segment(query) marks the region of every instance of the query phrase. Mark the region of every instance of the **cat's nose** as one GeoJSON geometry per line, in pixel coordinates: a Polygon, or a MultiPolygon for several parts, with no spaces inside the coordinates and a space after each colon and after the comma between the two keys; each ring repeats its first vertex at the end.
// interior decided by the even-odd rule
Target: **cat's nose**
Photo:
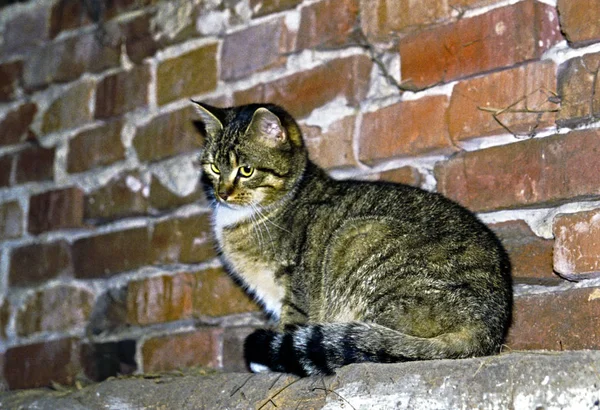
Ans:
{"type": "Polygon", "coordinates": [[[229,197],[231,193],[227,190],[220,190],[218,193],[219,198],[220,198],[224,201],[226,201],[229,197]]]}

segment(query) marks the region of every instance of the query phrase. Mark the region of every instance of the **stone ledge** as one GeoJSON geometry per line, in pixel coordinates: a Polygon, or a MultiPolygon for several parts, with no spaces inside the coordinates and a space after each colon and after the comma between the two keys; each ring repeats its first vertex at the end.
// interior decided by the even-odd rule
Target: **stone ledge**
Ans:
{"type": "Polygon", "coordinates": [[[0,397],[0,409],[236,409],[462,409],[600,409],[600,351],[572,351],[568,352],[517,352],[493,357],[394,364],[363,364],[347,366],[339,370],[335,376],[298,379],[292,376],[276,374],[254,375],[242,373],[218,373],[206,375],[164,375],[154,378],[113,379],[69,393],[38,389],[3,393],[0,397]]]}

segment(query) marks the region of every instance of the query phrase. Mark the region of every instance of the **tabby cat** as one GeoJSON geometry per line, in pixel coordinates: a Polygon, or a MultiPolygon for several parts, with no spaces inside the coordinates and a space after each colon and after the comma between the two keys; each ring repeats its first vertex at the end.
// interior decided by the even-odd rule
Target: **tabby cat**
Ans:
{"type": "Polygon", "coordinates": [[[498,353],[510,319],[511,290],[509,261],[497,238],[469,211],[440,195],[409,186],[382,182],[338,181],[331,178],[308,158],[299,126],[285,110],[273,104],[253,104],[223,109],[196,102],[201,120],[197,124],[205,135],[205,145],[200,160],[207,191],[214,201],[213,226],[221,255],[230,272],[279,324],[276,330],[262,329],[250,334],[244,344],[245,357],[251,370],[285,372],[301,375],[330,374],[338,367],[357,362],[395,362],[426,359],[461,358],[498,353]]]}

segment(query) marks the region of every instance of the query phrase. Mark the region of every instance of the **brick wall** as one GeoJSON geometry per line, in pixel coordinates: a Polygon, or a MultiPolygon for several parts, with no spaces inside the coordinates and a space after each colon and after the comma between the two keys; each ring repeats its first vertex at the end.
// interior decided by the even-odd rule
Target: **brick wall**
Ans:
{"type": "Polygon", "coordinates": [[[73,383],[80,375],[96,380],[120,373],[177,369],[182,366],[201,365],[230,370],[242,370],[240,346],[245,335],[264,321],[257,308],[226,275],[213,250],[207,204],[197,187],[199,170],[192,164],[202,145],[190,122],[194,115],[189,98],[225,105],[268,100],[285,106],[300,120],[313,159],[337,176],[392,180],[439,191],[474,210],[498,232],[513,257],[515,284],[515,315],[507,346],[512,349],[600,349],[600,37],[600,2],[587,0],[513,1],[487,0],[241,0],[208,2],[197,0],[125,0],[111,1],[46,0],[21,2],[0,8],[0,380],[8,389],[73,383]],[[84,4],[103,5],[100,9],[86,9],[84,4]]]}

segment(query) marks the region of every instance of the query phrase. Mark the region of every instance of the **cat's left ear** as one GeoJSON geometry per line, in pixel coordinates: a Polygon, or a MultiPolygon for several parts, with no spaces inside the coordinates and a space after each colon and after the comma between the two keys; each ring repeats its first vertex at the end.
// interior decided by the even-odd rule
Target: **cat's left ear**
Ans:
{"type": "Polygon", "coordinates": [[[215,135],[223,129],[223,125],[217,116],[219,109],[198,101],[192,100],[192,102],[196,104],[197,111],[200,116],[202,124],[205,130],[209,137],[211,137],[215,135]]]}
{"type": "Polygon", "coordinates": [[[252,135],[258,135],[265,141],[271,145],[275,146],[283,143],[287,141],[287,134],[278,117],[266,108],[260,106],[254,113],[250,124],[248,128],[252,135]]]}

